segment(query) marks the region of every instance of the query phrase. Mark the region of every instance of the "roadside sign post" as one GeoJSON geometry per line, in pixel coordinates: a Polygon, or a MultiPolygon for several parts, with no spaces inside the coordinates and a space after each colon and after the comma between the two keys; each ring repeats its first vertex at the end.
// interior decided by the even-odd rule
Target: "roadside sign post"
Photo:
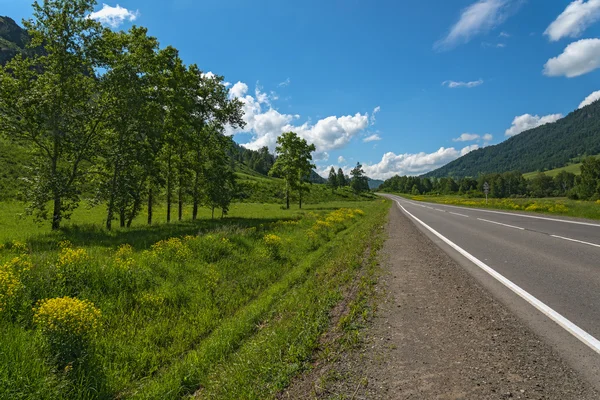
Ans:
{"type": "Polygon", "coordinates": [[[489,187],[490,189],[488,182],[485,182],[483,186],[484,191],[486,198],[486,204],[488,203],[488,199],[489,187]]]}

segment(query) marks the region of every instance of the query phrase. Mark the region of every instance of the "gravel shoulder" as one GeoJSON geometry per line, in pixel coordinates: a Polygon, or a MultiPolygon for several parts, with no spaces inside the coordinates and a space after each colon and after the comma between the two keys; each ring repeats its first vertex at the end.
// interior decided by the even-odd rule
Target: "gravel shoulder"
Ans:
{"type": "Polygon", "coordinates": [[[315,362],[315,368],[297,380],[281,398],[330,399],[599,399],[600,395],[545,343],[485,290],[460,266],[430,240],[396,207],[391,207],[387,229],[388,239],[380,253],[381,273],[377,284],[376,311],[364,332],[364,337],[360,345],[333,358],[331,362],[315,362]]]}

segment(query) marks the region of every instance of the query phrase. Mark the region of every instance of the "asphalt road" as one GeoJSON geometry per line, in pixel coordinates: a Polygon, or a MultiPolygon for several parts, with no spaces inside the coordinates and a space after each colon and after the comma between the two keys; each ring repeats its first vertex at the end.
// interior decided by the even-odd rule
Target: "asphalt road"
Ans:
{"type": "Polygon", "coordinates": [[[528,320],[534,331],[544,337],[579,370],[585,373],[596,387],[600,387],[600,343],[595,339],[600,339],[600,223],[584,220],[576,220],[550,216],[468,208],[411,201],[397,196],[385,195],[397,203],[415,224],[452,256],[466,266],[469,271],[523,319],[528,320]],[[511,283],[519,287],[526,295],[519,294],[509,287],[511,283]],[[544,307],[535,307],[527,296],[534,298],[544,307]],[[456,246],[448,245],[448,239],[456,246]],[[480,265],[490,267],[491,272],[480,265]],[[494,276],[494,271],[501,276],[494,276]]]}

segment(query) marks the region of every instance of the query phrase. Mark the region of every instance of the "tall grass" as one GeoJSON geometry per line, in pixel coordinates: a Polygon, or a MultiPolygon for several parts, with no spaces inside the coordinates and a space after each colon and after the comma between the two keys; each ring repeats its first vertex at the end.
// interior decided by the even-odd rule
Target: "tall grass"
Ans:
{"type": "MultiPolygon", "coordinates": [[[[140,224],[129,231],[108,232],[91,226],[71,226],[60,234],[50,233],[39,235],[15,231],[16,242],[6,237],[0,255],[0,264],[17,276],[20,284],[11,296],[10,306],[0,313],[0,398],[38,399],[151,398],[180,398],[194,394],[209,398],[269,398],[288,383],[293,375],[305,367],[328,320],[329,309],[340,299],[341,288],[356,274],[364,249],[375,238],[387,211],[388,203],[382,200],[374,202],[325,204],[302,211],[282,211],[279,206],[237,205],[232,215],[246,214],[252,218],[235,217],[221,221],[202,220],[147,228],[140,224]],[[56,345],[49,327],[70,306],[84,311],[69,313],[75,327],[88,304],[102,314],[98,335],[85,337],[85,360],[81,362],[56,361],[56,345]],[[44,325],[35,322],[40,309],[40,300],[67,298],[86,302],[59,300],[55,304],[67,304],[45,313],[44,325]],[[14,258],[30,263],[31,268],[19,268],[14,258]]],[[[59,338],[73,338],[63,329],[59,338]]]]}

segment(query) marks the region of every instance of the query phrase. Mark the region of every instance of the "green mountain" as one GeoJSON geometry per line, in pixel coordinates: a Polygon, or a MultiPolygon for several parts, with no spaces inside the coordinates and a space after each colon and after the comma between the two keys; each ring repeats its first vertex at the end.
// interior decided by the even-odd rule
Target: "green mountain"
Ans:
{"type": "Polygon", "coordinates": [[[11,59],[18,54],[29,55],[36,50],[28,49],[26,47],[30,40],[30,37],[26,30],[22,28],[11,18],[5,16],[0,18],[0,64],[4,65],[11,59]]]}
{"type": "Polygon", "coordinates": [[[499,144],[476,150],[438,169],[423,175],[427,177],[476,177],[482,173],[499,173],[516,170],[524,173],[528,172],[549,170],[565,166],[574,158],[590,155],[600,154],[600,100],[588,106],[572,112],[564,118],[556,122],[538,127],[521,133],[499,144]]]}

